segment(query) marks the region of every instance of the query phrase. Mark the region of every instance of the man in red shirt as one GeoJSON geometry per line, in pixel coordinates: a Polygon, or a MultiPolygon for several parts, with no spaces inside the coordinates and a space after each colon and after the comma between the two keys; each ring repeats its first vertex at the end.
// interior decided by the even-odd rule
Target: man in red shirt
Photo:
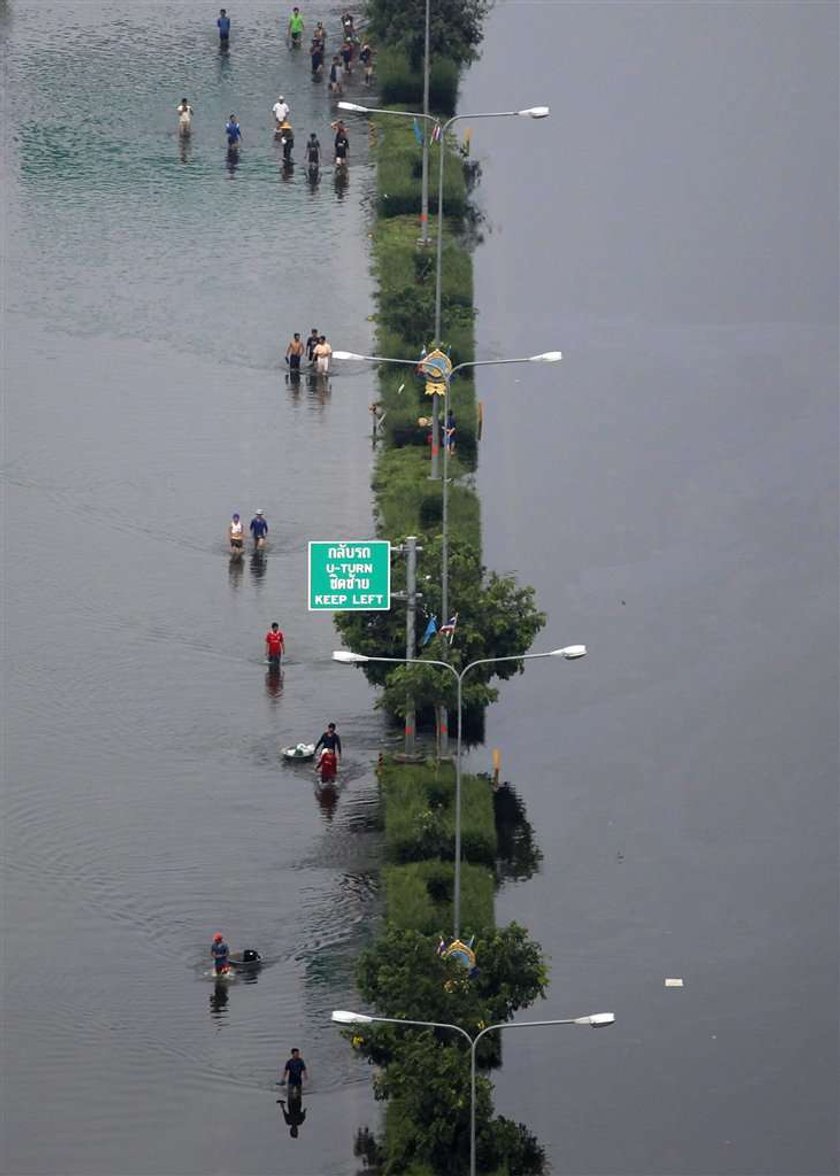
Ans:
{"type": "Polygon", "coordinates": [[[277,622],[273,622],[265,637],[266,652],[266,656],[269,667],[273,669],[280,669],[282,656],[285,651],[284,640],[284,636],[277,622]]]}

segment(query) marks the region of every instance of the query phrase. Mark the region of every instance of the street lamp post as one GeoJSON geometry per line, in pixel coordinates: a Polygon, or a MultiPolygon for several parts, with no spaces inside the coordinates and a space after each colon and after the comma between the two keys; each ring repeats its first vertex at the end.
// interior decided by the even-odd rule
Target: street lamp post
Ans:
{"type": "MultiPolygon", "coordinates": [[[[424,134],[422,149],[421,174],[421,234],[420,243],[424,246],[429,245],[428,221],[429,199],[429,136],[424,134]]],[[[423,116],[426,121],[429,117],[430,64],[430,0],[426,0],[425,7],[424,52],[423,109],[423,116]]]]}
{"type": "MultiPolygon", "coordinates": [[[[450,388],[453,377],[462,370],[482,366],[496,366],[527,363],[554,363],[562,360],[562,351],[550,351],[532,356],[504,359],[469,361],[457,365],[448,372],[441,371],[440,378],[445,384],[444,405],[444,426],[445,428],[450,402],[450,388]]],[[[448,623],[449,616],[448,551],[448,467],[449,445],[444,441],[444,460],[442,490],[441,587],[441,606],[442,624],[448,623]]],[[[418,366],[418,361],[388,357],[363,355],[339,350],[333,352],[333,358],[340,360],[362,360],[370,362],[418,366]]]]}
{"type": "Polygon", "coordinates": [[[333,1022],[345,1025],[357,1024],[384,1023],[454,1031],[466,1038],[470,1045],[470,1176],[476,1176],[476,1050],[479,1040],[490,1032],[507,1029],[573,1025],[594,1028],[608,1027],[615,1023],[614,1013],[601,1013],[575,1018],[503,1023],[488,1026],[479,1031],[474,1037],[461,1027],[453,1024],[374,1016],[343,1010],[336,1010],[330,1015],[333,1022]]]}
{"type": "MultiPolygon", "coordinates": [[[[448,130],[455,122],[466,119],[504,118],[511,117],[542,119],[550,116],[549,106],[536,106],[517,110],[454,115],[441,126],[437,206],[437,231],[434,330],[434,346],[441,346],[442,293],[443,218],[443,190],[445,155],[445,137],[448,130]]],[[[439,126],[438,119],[425,111],[421,114],[409,111],[386,110],[368,107],[356,103],[340,101],[337,105],[339,109],[354,113],[415,118],[420,117],[439,126]]],[[[438,479],[438,464],[440,441],[438,414],[438,400],[436,392],[432,398],[432,445],[430,478],[438,479]]]]}
{"type": "Polygon", "coordinates": [[[433,665],[444,668],[455,676],[457,684],[457,736],[455,766],[456,779],[455,786],[455,831],[453,909],[453,936],[457,939],[460,934],[461,876],[461,774],[463,710],[462,705],[462,689],[464,678],[474,667],[499,663],[539,659],[558,656],[568,660],[578,660],[587,654],[586,645],[572,645],[540,653],[477,659],[467,664],[460,672],[448,662],[435,659],[379,657],[361,654],[346,650],[333,651],[332,660],[345,664],[360,664],[370,662],[401,664],[433,665]]]}

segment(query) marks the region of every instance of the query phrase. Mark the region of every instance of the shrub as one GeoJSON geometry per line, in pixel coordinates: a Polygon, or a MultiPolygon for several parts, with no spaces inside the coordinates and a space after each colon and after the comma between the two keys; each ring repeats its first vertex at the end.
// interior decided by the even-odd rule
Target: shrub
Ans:
{"type": "MultiPolygon", "coordinates": [[[[380,49],[377,59],[377,79],[382,105],[390,107],[397,105],[414,106],[422,109],[423,93],[423,75],[421,69],[413,69],[406,53],[398,49],[388,47],[380,49]]],[[[432,62],[430,73],[429,102],[430,109],[448,117],[455,112],[458,88],[458,68],[456,63],[445,57],[440,56],[432,62]]]]}
{"type": "MultiPolygon", "coordinates": [[[[403,865],[387,866],[383,871],[386,917],[389,923],[404,929],[414,929],[431,936],[445,932],[452,926],[452,905],[454,864],[438,861],[420,861],[403,865]]],[[[479,933],[493,927],[494,879],[485,867],[462,862],[461,877],[461,921],[467,935],[479,933]]]]}
{"type": "MultiPolygon", "coordinates": [[[[386,762],[379,771],[384,803],[386,853],[389,861],[395,863],[413,862],[434,858],[451,861],[454,853],[455,814],[454,809],[454,770],[451,765],[400,765],[386,762]]],[[[473,776],[462,776],[461,815],[462,852],[466,859],[493,867],[498,851],[491,791],[486,780],[473,776]]]]}

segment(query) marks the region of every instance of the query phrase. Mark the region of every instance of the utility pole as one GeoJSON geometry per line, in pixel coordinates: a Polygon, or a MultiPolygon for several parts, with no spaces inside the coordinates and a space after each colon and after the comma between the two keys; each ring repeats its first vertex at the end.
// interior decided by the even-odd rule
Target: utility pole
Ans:
{"type": "MultiPolygon", "coordinates": [[[[406,658],[412,662],[416,660],[416,611],[418,602],[422,597],[422,593],[417,593],[416,582],[417,556],[424,549],[417,545],[416,536],[406,536],[405,543],[392,547],[392,553],[406,556],[406,592],[391,592],[392,600],[406,600],[406,658]]],[[[407,703],[404,730],[405,745],[404,752],[407,758],[413,757],[415,749],[416,719],[412,698],[408,698],[407,703]]]]}
{"type": "MultiPolygon", "coordinates": [[[[417,548],[415,536],[407,536],[405,541],[406,561],[406,585],[407,601],[406,624],[406,659],[414,659],[416,655],[416,564],[417,548]]],[[[413,699],[409,698],[406,705],[405,726],[404,730],[406,755],[410,755],[414,752],[415,738],[415,715],[413,699]]]]}

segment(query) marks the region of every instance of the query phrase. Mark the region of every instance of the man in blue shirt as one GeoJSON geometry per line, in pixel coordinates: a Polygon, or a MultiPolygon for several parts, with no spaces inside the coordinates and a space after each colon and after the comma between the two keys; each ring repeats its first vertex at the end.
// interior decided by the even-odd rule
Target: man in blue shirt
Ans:
{"type": "Polygon", "coordinates": [[[335,723],[330,722],[327,727],[326,731],[321,735],[315,746],[315,753],[322,747],[326,750],[330,750],[335,752],[337,758],[341,756],[342,752],[341,740],[337,732],[335,723]]]}
{"type": "Polygon", "coordinates": [[[217,21],[217,26],[219,31],[220,47],[227,47],[229,42],[230,30],[230,19],[226,13],[226,9],[222,8],[220,11],[220,15],[217,21]]]}
{"type": "Polygon", "coordinates": [[[211,952],[214,962],[214,968],[217,976],[226,974],[229,969],[229,948],[225,941],[221,932],[217,932],[214,936],[211,948],[211,952]]]}
{"type": "Polygon", "coordinates": [[[228,123],[226,124],[225,131],[227,138],[228,147],[234,149],[239,147],[242,137],[241,127],[237,120],[236,114],[230,114],[228,123]]]}
{"type": "Polygon", "coordinates": [[[262,509],[258,509],[250,523],[250,530],[253,537],[255,550],[261,549],[265,544],[266,538],[269,528],[262,509]]]}
{"type": "Polygon", "coordinates": [[[305,1063],[300,1054],[299,1048],[294,1047],[291,1051],[291,1056],[285,1063],[281,1084],[287,1084],[290,1102],[294,1099],[300,1099],[304,1077],[308,1077],[305,1063]]]}

